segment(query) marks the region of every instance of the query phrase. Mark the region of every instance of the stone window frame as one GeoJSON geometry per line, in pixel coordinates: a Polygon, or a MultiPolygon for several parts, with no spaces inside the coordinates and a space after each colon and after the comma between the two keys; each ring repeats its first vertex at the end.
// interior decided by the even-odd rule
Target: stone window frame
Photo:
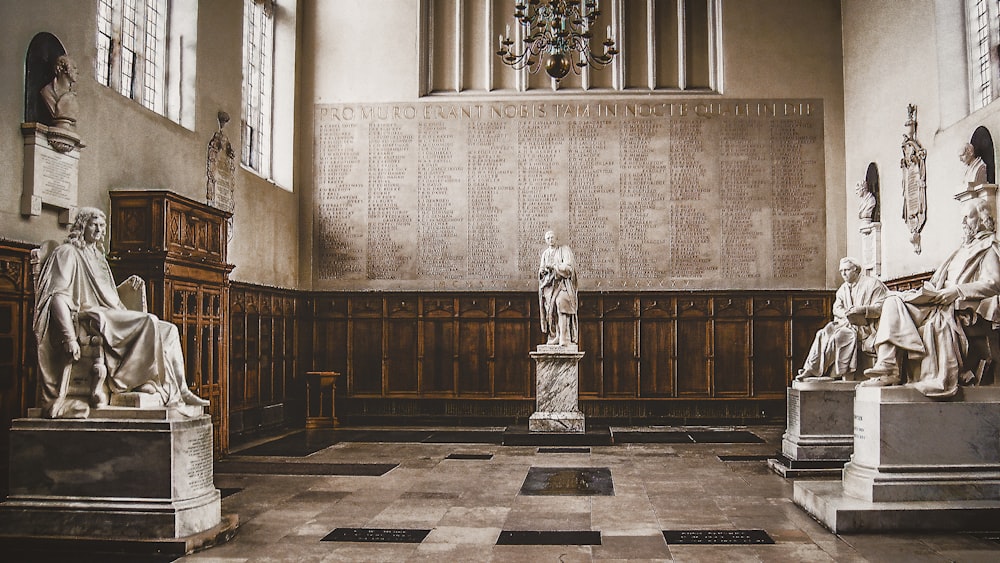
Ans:
{"type": "Polygon", "coordinates": [[[970,106],[973,111],[983,108],[1000,95],[1000,0],[966,0],[966,24],[969,70],[969,84],[970,106]]]}
{"type": "Polygon", "coordinates": [[[272,151],[274,106],[275,0],[244,0],[243,21],[242,63],[241,144],[241,164],[264,178],[270,178],[272,170],[272,151]]]}

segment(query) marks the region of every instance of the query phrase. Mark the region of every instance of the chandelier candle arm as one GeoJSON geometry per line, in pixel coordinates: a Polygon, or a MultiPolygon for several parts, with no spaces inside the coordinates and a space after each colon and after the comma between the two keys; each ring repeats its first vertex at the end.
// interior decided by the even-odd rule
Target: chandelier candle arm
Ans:
{"type": "Polygon", "coordinates": [[[587,0],[583,5],[583,14],[579,3],[562,0],[528,0],[527,4],[520,0],[515,6],[515,22],[522,27],[522,44],[515,47],[515,42],[510,39],[510,25],[506,25],[506,34],[498,37],[499,47],[497,54],[503,63],[517,70],[528,68],[531,73],[536,73],[542,65],[542,58],[547,73],[557,81],[565,77],[571,68],[578,75],[579,69],[588,65],[599,69],[608,65],[618,53],[612,33],[612,26],[608,26],[607,39],[603,42],[604,54],[594,54],[591,49],[592,28],[600,14],[598,0],[587,0]]]}

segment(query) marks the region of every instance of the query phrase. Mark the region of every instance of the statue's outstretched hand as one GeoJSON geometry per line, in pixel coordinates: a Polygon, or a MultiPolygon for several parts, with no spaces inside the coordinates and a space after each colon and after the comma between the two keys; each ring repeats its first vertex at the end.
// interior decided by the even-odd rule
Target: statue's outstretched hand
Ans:
{"type": "Polygon", "coordinates": [[[948,305],[954,302],[962,295],[957,286],[949,286],[939,290],[936,296],[931,298],[931,303],[938,305],[948,305]]]}

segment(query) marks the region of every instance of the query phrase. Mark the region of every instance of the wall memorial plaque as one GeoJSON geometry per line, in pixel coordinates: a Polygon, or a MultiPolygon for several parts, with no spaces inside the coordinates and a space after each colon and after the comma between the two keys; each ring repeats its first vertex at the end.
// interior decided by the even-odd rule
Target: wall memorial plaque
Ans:
{"type": "Polygon", "coordinates": [[[321,289],[440,290],[533,290],[545,230],[554,229],[578,252],[582,290],[760,289],[825,287],[825,184],[822,100],[637,101],[567,100],[545,101],[317,105],[316,112],[314,178],[315,285],[321,289]]]}

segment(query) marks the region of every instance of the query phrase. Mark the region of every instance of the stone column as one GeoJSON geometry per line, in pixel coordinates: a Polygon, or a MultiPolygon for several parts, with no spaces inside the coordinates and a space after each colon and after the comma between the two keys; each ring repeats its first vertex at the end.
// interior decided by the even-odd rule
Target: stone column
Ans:
{"type": "Polygon", "coordinates": [[[536,412],[529,418],[529,432],[585,433],[584,415],[579,409],[578,401],[579,391],[578,363],[585,353],[578,351],[577,346],[539,345],[536,351],[529,354],[536,362],[536,412]]]}

